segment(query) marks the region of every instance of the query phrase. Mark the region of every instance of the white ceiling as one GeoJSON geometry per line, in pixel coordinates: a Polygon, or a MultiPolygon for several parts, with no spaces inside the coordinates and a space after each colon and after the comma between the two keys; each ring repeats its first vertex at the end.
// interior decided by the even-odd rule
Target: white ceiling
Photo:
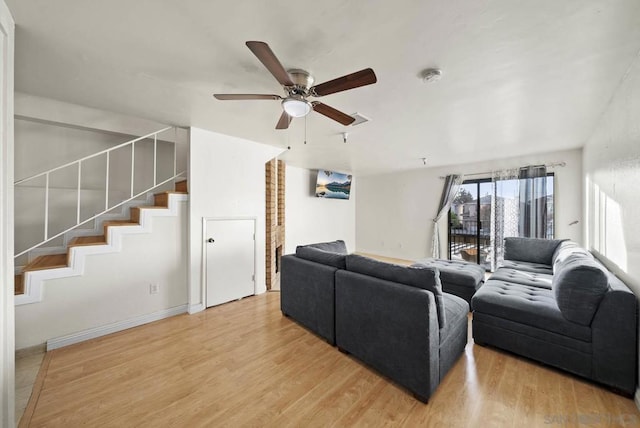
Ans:
{"type": "Polygon", "coordinates": [[[429,166],[456,164],[583,146],[619,83],[640,49],[640,1],[636,0],[475,0],[453,1],[431,0],[377,1],[353,0],[304,1],[118,0],[6,0],[16,20],[16,89],[26,93],[178,125],[199,127],[282,147],[292,146],[284,157],[291,165],[366,174],[423,167],[421,157],[427,157],[429,166]],[[373,121],[347,128],[314,112],[307,117],[307,145],[303,145],[305,119],[295,119],[288,131],[274,130],[282,108],[277,101],[216,101],[212,93],[283,93],[277,82],[243,43],[248,40],[266,41],[286,68],[303,68],[313,73],[318,83],[371,66],[378,76],[377,84],[323,97],[322,101],[349,114],[359,112],[373,121]],[[422,69],[435,66],[443,69],[443,80],[427,85],[418,78],[422,69]],[[343,144],[341,132],[349,132],[348,144],[343,144]]]}

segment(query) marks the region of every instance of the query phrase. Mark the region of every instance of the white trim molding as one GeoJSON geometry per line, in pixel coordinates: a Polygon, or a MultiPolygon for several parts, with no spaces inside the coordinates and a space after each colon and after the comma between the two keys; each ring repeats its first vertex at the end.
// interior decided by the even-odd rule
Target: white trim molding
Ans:
{"type": "Polygon", "coordinates": [[[139,316],[125,320],[75,333],[57,338],[51,339],[46,342],[46,347],[47,351],[67,346],[103,336],[128,329],[163,319],[182,314],[187,313],[187,306],[186,304],[139,316]]]}
{"type": "Polygon", "coordinates": [[[190,314],[194,314],[198,312],[200,312],[206,309],[204,304],[203,303],[199,303],[197,304],[189,305],[188,313],[190,314]]]}
{"type": "Polygon", "coordinates": [[[152,218],[157,216],[170,217],[179,216],[179,203],[188,200],[188,194],[169,193],[167,209],[143,209],[140,213],[140,224],[133,226],[116,226],[108,228],[107,244],[72,247],[69,254],[69,267],[25,272],[24,277],[24,294],[15,296],[15,306],[39,302],[43,300],[43,284],[46,280],[84,275],[86,256],[90,255],[120,252],[122,248],[122,239],[124,235],[131,234],[152,233],[152,218]]]}
{"type": "Polygon", "coordinates": [[[15,425],[15,329],[13,273],[14,269],[14,194],[13,190],[14,170],[14,47],[15,23],[5,2],[0,0],[0,282],[2,286],[0,292],[0,427],[11,427],[15,425]]]}

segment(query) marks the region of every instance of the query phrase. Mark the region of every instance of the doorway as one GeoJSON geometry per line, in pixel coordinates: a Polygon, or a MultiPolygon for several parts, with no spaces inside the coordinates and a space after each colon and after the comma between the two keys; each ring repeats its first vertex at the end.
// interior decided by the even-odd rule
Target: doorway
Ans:
{"type": "Polygon", "coordinates": [[[449,259],[476,263],[488,270],[494,269],[502,260],[504,253],[504,237],[533,237],[553,239],[554,235],[554,173],[549,173],[541,177],[523,178],[517,175],[498,180],[484,179],[464,180],[450,207],[448,232],[449,244],[449,259]]]}

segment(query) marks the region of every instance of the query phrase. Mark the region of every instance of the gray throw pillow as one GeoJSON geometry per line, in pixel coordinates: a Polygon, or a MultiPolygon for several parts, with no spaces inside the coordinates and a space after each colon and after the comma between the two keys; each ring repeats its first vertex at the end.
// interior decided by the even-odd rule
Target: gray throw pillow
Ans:
{"type": "Polygon", "coordinates": [[[437,268],[424,266],[405,266],[388,263],[358,255],[352,254],[346,256],[346,264],[347,270],[378,278],[385,280],[403,284],[410,286],[427,290],[433,293],[435,297],[437,315],[440,327],[441,329],[445,324],[445,311],[439,272],[437,268]]]}
{"type": "Polygon", "coordinates": [[[543,264],[551,266],[553,261],[553,256],[556,249],[564,240],[554,240],[534,238],[508,237],[505,240],[504,256],[505,260],[515,260],[543,264]]]}
{"type": "Polygon", "coordinates": [[[316,248],[325,251],[341,254],[347,254],[347,250],[345,242],[342,240],[338,240],[334,241],[321,243],[317,243],[306,245],[308,247],[316,248]]]}
{"type": "Polygon", "coordinates": [[[346,265],[345,260],[346,255],[334,252],[324,251],[324,250],[308,246],[298,246],[296,249],[296,256],[300,258],[341,269],[345,269],[346,265]]]}
{"type": "Polygon", "coordinates": [[[562,314],[567,320],[583,325],[589,326],[602,299],[609,288],[608,276],[605,270],[597,261],[583,257],[573,257],[563,262],[561,266],[553,276],[552,287],[558,306],[562,314]]]}

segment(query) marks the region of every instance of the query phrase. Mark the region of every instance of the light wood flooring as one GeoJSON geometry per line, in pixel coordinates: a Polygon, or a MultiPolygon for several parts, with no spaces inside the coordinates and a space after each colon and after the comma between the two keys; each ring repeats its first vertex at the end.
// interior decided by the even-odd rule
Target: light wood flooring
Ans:
{"type": "Polygon", "coordinates": [[[15,406],[16,422],[19,421],[29,402],[33,387],[42,364],[45,354],[45,346],[43,345],[21,350],[16,352],[15,359],[15,406]]]}
{"type": "Polygon", "coordinates": [[[194,315],[182,315],[47,353],[40,375],[43,384],[34,388],[33,398],[20,426],[43,427],[122,427],[301,426],[511,427],[574,426],[586,421],[595,426],[640,426],[640,414],[632,401],[586,381],[509,354],[474,345],[470,338],[464,354],[448,374],[426,405],[414,399],[412,395],[282,315],[279,306],[279,293],[271,292],[212,308],[194,315]]]}

